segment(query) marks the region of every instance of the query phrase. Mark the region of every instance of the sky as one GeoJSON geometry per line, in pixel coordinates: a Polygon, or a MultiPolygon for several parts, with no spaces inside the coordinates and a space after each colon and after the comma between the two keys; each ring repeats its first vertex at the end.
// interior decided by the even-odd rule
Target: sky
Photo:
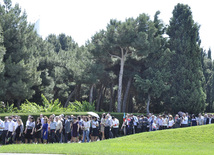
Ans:
{"type": "MultiPolygon", "coordinates": [[[[191,8],[193,15],[194,21],[198,23],[201,27],[200,28],[201,45],[207,52],[210,47],[212,51],[214,50],[214,40],[213,42],[214,31],[213,24],[214,26],[213,14],[214,16],[213,1],[211,0],[143,0],[12,0],[13,4],[18,3],[23,11],[24,9],[28,16],[28,22],[34,23],[40,18],[40,30],[39,32],[42,37],[45,38],[50,34],[57,34],[64,33],[70,36],[80,45],[84,45],[86,41],[90,39],[95,33],[100,31],[101,29],[105,29],[111,18],[123,21],[127,18],[133,17],[136,18],[139,14],[144,13],[148,14],[152,20],[156,11],[160,11],[161,13],[159,17],[168,26],[175,5],[179,3],[188,4],[191,8]]],[[[212,52],[212,58],[214,58],[214,51],[212,52]]]]}

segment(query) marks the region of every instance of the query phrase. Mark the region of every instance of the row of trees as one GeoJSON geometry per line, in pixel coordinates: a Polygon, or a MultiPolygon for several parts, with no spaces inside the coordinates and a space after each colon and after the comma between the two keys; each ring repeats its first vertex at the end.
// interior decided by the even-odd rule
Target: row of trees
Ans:
{"type": "Polygon", "coordinates": [[[15,103],[18,108],[26,99],[41,104],[41,93],[49,100],[59,99],[65,108],[72,102],[76,100],[81,102],[86,100],[91,103],[95,103],[97,111],[138,112],[149,112],[149,107],[152,112],[158,113],[166,111],[175,112],[180,110],[195,113],[201,112],[205,110],[209,111],[213,111],[213,62],[210,56],[211,50],[207,54],[200,46],[199,28],[198,24],[194,22],[190,7],[182,4],[175,6],[169,26],[165,26],[158,16],[161,12],[157,11],[153,20],[147,14],[141,14],[136,18],[129,18],[124,21],[111,20],[105,29],[98,32],[92,36],[91,40],[86,42],[85,46],[79,46],[71,37],[64,34],[56,35],[51,34],[44,40],[37,35],[33,25],[27,23],[27,14],[22,12],[18,4],[12,7],[11,0],[4,0],[4,4],[0,5],[0,89],[0,99],[5,102],[15,103]]]}

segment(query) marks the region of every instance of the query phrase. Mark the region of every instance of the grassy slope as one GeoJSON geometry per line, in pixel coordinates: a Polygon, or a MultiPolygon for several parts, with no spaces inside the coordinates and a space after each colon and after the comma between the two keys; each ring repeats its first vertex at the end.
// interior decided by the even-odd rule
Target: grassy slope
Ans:
{"type": "Polygon", "coordinates": [[[42,144],[38,145],[34,144],[35,145],[30,144],[26,145],[12,145],[4,146],[0,147],[0,152],[33,153],[44,153],[79,154],[174,154],[209,154],[209,155],[214,153],[214,125],[205,125],[207,126],[202,126],[187,128],[166,130],[162,131],[150,132],[138,134],[133,135],[120,138],[102,141],[94,143],[80,144],[50,144],[46,145],[42,144]]]}

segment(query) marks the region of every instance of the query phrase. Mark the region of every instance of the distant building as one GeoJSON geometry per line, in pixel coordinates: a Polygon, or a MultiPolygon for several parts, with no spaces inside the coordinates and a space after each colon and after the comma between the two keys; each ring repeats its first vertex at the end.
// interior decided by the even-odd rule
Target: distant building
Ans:
{"type": "Polygon", "coordinates": [[[35,23],[34,29],[40,37],[40,19],[38,19],[35,23]]]}

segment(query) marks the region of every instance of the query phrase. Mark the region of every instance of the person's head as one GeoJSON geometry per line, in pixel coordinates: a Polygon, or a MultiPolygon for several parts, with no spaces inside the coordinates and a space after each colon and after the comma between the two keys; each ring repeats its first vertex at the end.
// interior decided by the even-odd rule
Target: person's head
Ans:
{"type": "Polygon", "coordinates": [[[183,113],[183,117],[186,117],[186,115],[187,114],[183,113]]]}
{"type": "Polygon", "coordinates": [[[172,115],[169,115],[169,120],[172,120],[173,119],[172,115]]]}
{"type": "Polygon", "coordinates": [[[43,118],[43,114],[40,114],[40,118],[43,118]]]}
{"type": "Polygon", "coordinates": [[[195,118],[195,115],[193,114],[192,113],[192,118],[196,119],[195,118]]]}
{"type": "Polygon", "coordinates": [[[8,118],[9,123],[10,121],[11,123],[12,118],[10,115],[8,118]]]}
{"type": "Polygon", "coordinates": [[[17,121],[18,125],[22,125],[23,124],[21,119],[18,119],[17,121]]]}
{"type": "Polygon", "coordinates": [[[153,114],[152,117],[153,121],[155,118],[155,116],[153,114]]]}
{"type": "Polygon", "coordinates": [[[5,120],[6,123],[8,121],[8,117],[6,116],[4,120],[5,120]]]}
{"type": "Polygon", "coordinates": [[[85,118],[84,116],[85,121],[88,122],[89,120],[90,119],[86,116],[85,118]]]}
{"type": "Polygon", "coordinates": [[[37,119],[37,123],[41,123],[41,118],[39,116],[37,119]]]}
{"type": "Polygon", "coordinates": [[[32,116],[30,120],[32,122],[34,122],[34,118],[32,116]]]}
{"type": "Polygon", "coordinates": [[[28,116],[28,121],[32,120],[31,119],[31,115],[28,116]]]}
{"type": "Polygon", "coordinates": [[[66,115],[65,118],[66,121],[68,119],[68,115],[66,115]]]}
{"type": "Polygon", "coordinates": [[[112,116],[112,119],[115,120],[115,118],[116,117],[112,116]]]}
{"type": "Polygon", "coordinates": [[[59,119],[59,116],[54,117],[56,118],[56,123],[59,119]]]}
{"type": "Polygon", "coordinates": [[[47,124],[48,120],[47,118],[44,118],[44,124],[47,124]]]}
{"type": "Polygon", "coordinates": [[[78,116],[78,121],[82,120],[81,119],[81,116],[78,116]]]}
{"type": "Polygon", "coordinates": [[[75,117],[73,117],[73,121],[76,122],[77,120],[77,118],[75,117]]]}

